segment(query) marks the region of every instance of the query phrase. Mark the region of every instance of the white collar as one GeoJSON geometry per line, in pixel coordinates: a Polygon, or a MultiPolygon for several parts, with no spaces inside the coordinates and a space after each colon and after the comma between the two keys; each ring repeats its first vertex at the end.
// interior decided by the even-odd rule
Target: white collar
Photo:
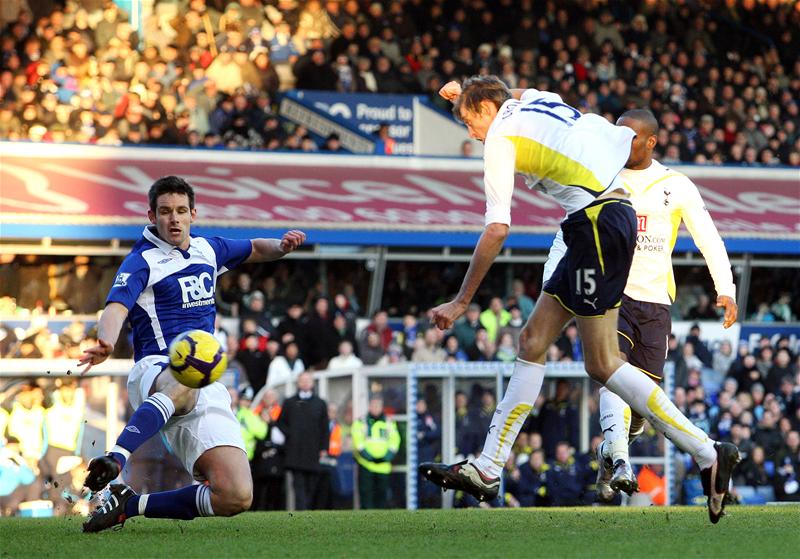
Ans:
{"type": "MultiPolygon", "coordinates": [[[[175,246],[168,243],[159,237],[155,231],[155,227],[151,226],[146,226],[143,231],[143,237],[147,240],[152,243],[165,254],[169,254],[176,249],[181,252],[184,256],[188,258],[188,250],[185,251],[175,246]]],[[[190,250],[192,243],[192,239],[190,236],[190,250]]]]}
{"type": "Polygon", "coordinates": [[[313,391],[298,391],[298,395],[300,399],[306,400],[311,398],[313,395],[313,391]]]}

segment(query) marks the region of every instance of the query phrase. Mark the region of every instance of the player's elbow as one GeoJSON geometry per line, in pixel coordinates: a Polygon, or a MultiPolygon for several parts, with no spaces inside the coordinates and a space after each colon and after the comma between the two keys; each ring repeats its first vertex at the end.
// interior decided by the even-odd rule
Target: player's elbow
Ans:
{"type": "Polygon", "coordinates": [[[508,225],[503,223],[490,223],[485,227],[484,234],[485,235],[493,240],[501,242],[501,243],[505,241],[509,234],[510,229],[508,225]]]}

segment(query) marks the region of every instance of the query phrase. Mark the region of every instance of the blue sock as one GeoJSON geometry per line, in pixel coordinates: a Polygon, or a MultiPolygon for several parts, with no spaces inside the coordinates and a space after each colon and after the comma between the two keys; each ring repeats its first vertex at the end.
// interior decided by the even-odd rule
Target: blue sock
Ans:
{"type": "Polygon", "coordinates": [[[211,506],[211,492],[207,485],[202,484],[184,487],[176,490],[136,496],[129,499],[126,504],[125,516],[129,518],[142,514],[146,517],[153,518],[164,518],[189,520],[199,516],[213,516],[214,512],[211,506]]]}
{"type": "Polygon", "coordinates": [[[126,461],[135,450],[158,432],[175,412],[175,406],[171,399],[164,394],[157,392],[145,400],[134,413],[117,440],[116,444],[109,454],[124,468],[126,461]]]}

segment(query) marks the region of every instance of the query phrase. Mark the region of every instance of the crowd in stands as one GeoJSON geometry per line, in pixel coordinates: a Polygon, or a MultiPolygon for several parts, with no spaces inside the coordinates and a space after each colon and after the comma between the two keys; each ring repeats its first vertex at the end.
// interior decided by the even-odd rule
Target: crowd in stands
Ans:
{"type": "Polygon", "coordinates": [[[288,89],[420,94],[445,111],[450,105],[435,94],[446,81],[476,74],[497,74],[512,88],[534,87],[558,92],[569,105],[613,119],[629,107],[651,107],[661,122],[656,155],[666,163],[731,164],[751,166],[800,165],[800,63],[798,59],[800,14],[793,2],[746,1],[675,3],[666,0],[608,3],[597,0],[535,2],[531,0],[466,1],[422,0],[365,1],[353,0],[160,0],[138,30],[111,0],[59,1],[4,0],[0,14],[0,139],[103,144],[179,144],[193,147],[312,151],[343,149],[335,136],[318,145],[304,127],[287,126],[275,112],[277,94],[288,89]]]}
{"type": "MultiPolygon", "coordinates": [[[[280,262],[266,278],[254,268],[224,275],[216,292],[219,314],[215,333],[231,357],[234,402],[252,436],[254,468],[263,473],[258,507],[279,508],[286,506],[279,446],[266,436],[277,421],[281,404],[293,391],[302,371],[414,362],[514,361],[518,331],[532,310],[536,296],[526,281],[514,281],[505,297],[487,296],[469,307],[465,315],[449,332],[431,328],[422,312],[390,313],[381,309],[365,320],[362,300],[351,283],[342,283],[329,293],[314,278],[280,262]]],[[[730,341],[708,339],[696,325],[685,338],[671,337],[668,359],[675,365],[675,401],[691,420],[720,440],[731,440],[740,446],[744,459],[736,478],[737,493],[744,502],[799,499],[800,354],[790,338],[761,338],[756,348],[730,341]]],[[[77,319],[50,310],[55,303],[88,313],[98,310],[100,301],[69,298],[76,285],[91,286],[94,294],[108,280],[100,262],[81,257],[47,265],[24,257],[20,263],[4,258],[0,313],[8,319],[27,319],[28,328],[0,326],[0,356],[13,357],[75,358],[92,342],[94,316],[77,319]],[[21,309],[17,303],[34,301],[33,309],[21,309]],[[50,330],[50,324],[64,324],[63,329],[50,330]]],[[[563,505],[592,503],[595,466],[592,453],[578,453],[578,386],[563,381],[547,385],[517,442],[507,468],[507,505],[563,505]]],[[[103,396],[84,379],[78,383],[45,377],[28,384],[14,381],[0,385],[0,415],[6,425],[15,424],[15,413],[33,417],[44,427],[52,405],[78,402],[103,396]]],[[[71,479],[53,477],[54,462],[81,449],[72,431],[69,444],[32,444],[36,439],[6,431],[0,467],[14,469],[21,481],[36,473],[40,480],[14,495],[30,497],[25,491],[52,494],[54,480],[65,487],[71,479]],[[20,455],[30,471],[23,471],[20,455]]],[[[478,453],[496,403],[494,386],[464,384],[456,397],[456,451],[466,457],[478,453]]],[[[354,420],[350,401],[340,401],[329,420],[341,425],[338,457],[330,468],[325,487],[338,482],[324,506],[349,506],[355,489],[343,482],[352,471],[353,444],[349,427],[354,420]]],[[[417,406],[420,456],[433,459],[441,454],[441,397],[434,386],[421,389],[422,406],[417,406]]],[[[550,361],[581,361],[583,351],[576,327],[570,324],[547,354],[550,361]]],[[[691,503],[697,496],[697,473],[684,456],[682,502],[691,503]]],[[[639,469],[641,484],[652,488],[653,503],[664,488],[658,465],[639,469]]],[[[652,432],[635,443],[633,455],[655,456],[664,450],[652,432]]],[[[719,320],[704,294],[691,306],[693,320],[719,320]]],[[[386,398],[387,414],[403,411],[404,399],[379,388],[386,398]]],[[[420,496],[425,506],[437,506],[441,496],[433,488],[422,484],[420,496]]],[[[598,444],[597,396],[590,398],[592,446],[598,444]]],[[[122,335],[117,357],[131,356],[122,335]]],[[[458,495],[457,504],[474,505],[468,496],[458,495]]],[[[59,430],[43,430],[42,438],[57,434],[59,430]]],[[[67,462],[75,468],[86,466],[83,461],[67,462]]],[[[389,503],[398,506],[402,490],[389,503]]],[[[67,476],[63,465],[58,476],[67,476]]],[[[83,508],[81,499],[71,503],[83,508]]],[[[62,506],[64,513],[75,508],[62,506]]]]}

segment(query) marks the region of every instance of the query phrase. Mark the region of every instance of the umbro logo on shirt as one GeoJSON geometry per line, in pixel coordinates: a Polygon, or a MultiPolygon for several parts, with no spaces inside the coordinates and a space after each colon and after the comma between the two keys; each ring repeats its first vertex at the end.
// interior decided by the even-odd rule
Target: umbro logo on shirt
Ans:
{"type": "Polygon", "coordinates": [[[171,258],[167,258],[158,262],[159,266],[161,264],[165,264],[171,261],[173,259],[171,258]]]}
{"type": "Polygon", "coordinates": [[[141,434],[140,430],[135,426],[134,425],[130,425],[126,427],[125,426],[125,430],[133,433],[140,434],[141,434]]]}

